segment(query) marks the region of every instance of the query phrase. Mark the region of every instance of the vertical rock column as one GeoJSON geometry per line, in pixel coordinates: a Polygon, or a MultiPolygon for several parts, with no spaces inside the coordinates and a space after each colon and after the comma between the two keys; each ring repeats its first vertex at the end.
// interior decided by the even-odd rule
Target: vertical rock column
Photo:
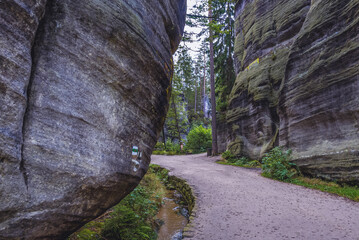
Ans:
{"type": "Polygon", "coordinates": [[[292,48],[287,67],[285,83],[280,98],[280,144],[292,149],[294,158],[304,173],[344,182],[359,183],[359,48],[359,0],[319,0],[312,3],[311,7],[300,33],[292,48]]]}
{"type": "Polygon", "coordinates": [[[285,71],[291,46],[297,37],[310,6],[310,0],[295,0],[285,1],[281,0],[271,1],[249,1],[243,0],[236,3],[236,23],[235,58],[237,77],[230,98],[226,119],[228,135],[228,149],[237,155],[244,155],[253,159],[257,159],[274,146],[278,144],[279,118],[277,111],[280,89],[285,75],[285,71]]]}
{"type": "Polygon", "coordinates": [[[359,0],[331,0],[249,1],[243,0],[236,3],[236,32],[235,55],[237,78],[233,88],[226,118],[228,147],[233,153],[257,159],[274,146],[283,146],[293,150],[293,159],[305,174],[336,181],[357,184],[359,183],[359,95],[359,0]]]}

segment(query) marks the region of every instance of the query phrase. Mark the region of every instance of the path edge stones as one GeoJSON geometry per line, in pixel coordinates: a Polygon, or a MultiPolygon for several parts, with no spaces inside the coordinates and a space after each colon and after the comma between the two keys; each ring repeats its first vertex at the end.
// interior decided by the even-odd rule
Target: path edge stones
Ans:
{"type": "Polygon", "coordinates": [[[188,206],[189,216],[189,220],[187,224],[183,230],[183,234],[182,235],[183,239],[188,238],[192,238],[194,235],[194,230],[195,226],[193,222],[194,218],[196,217],[198,201],[197,200],[198,193],[196,193],[195,188],[195,187],[191,185],[185,180],[174,175],[173,174],[170,170],[155,164],[151,164],[151,168],[154,172],[158,172],[165,173],[164,180],[169,182],[167,183],[174,187],[174,189],[181,193],[185,201],[188,206]]]}

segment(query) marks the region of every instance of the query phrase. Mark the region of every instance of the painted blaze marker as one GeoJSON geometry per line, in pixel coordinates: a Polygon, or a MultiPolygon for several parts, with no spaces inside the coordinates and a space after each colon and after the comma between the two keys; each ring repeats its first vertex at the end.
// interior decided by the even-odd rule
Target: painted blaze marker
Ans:
{"type": "Polygon", "coordinates": [[[132,149],[132,159],[136,159],[138,155],[138,151],[139,151],[137,146],[133,146],[132,149]]]}
{"type": "Polygon", "coordinates": [[[137,146],[133,146],[132,149],[132,163],[134,164],[133,169],[134,172],[137,172],[140,167],[141,159],[140,161],[141,156],[141,152],[140,152],[138,147],[137,146]]]}
{"type": "Polygon", "coordinates": [[[256,66],[260,63],[260,59],[258,58],[250,64],[246,69],[247,70],[251,69],[251,68],[256,66]]]}

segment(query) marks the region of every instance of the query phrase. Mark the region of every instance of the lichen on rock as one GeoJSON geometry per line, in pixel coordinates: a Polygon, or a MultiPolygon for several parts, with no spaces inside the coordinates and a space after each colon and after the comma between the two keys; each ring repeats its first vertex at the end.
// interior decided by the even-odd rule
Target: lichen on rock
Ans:
{"type": "Polygon", "coordinates": [[[235,56],[237,76],[231,95],[225,122],[219,125],[228,130],[218,137],[226,142],[228,148],[236,149],[237,154],[257,159],[274,146],[284,146],[293,150],[293,157],[304,173],[345,182],[359,182],[358,147],[359,132],[358,128],[359,106],[357,94],[359,79],[359,41],[358,37],[359,19],[359,1],[355,0],[342,1],[320,0],[316,1],[302,0],[280,1],[249,1],[243,0],[236,3],[236,29],[235,56]],[[258,58],[260,63],[251,65],[258,58]]]}

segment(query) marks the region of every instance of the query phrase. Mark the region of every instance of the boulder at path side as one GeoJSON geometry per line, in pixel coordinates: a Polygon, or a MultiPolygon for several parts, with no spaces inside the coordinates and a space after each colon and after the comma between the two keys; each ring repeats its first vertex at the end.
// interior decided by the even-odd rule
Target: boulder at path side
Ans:
{"type": "Polygon", "coordinates": [[[2,0],[0,4],[0,203],[0,239],[62,239],[118,202],[137,185],[148,168],[152,149],[155,144],[167,110],[171,76],[173,69],[172,57],[182,37],[186,10],[186,0],[105,0],[101,1],[45,0],[2,0]],[[141,160],[132,161],[132,146],[138,146],[142,156],[141,160]]]}

